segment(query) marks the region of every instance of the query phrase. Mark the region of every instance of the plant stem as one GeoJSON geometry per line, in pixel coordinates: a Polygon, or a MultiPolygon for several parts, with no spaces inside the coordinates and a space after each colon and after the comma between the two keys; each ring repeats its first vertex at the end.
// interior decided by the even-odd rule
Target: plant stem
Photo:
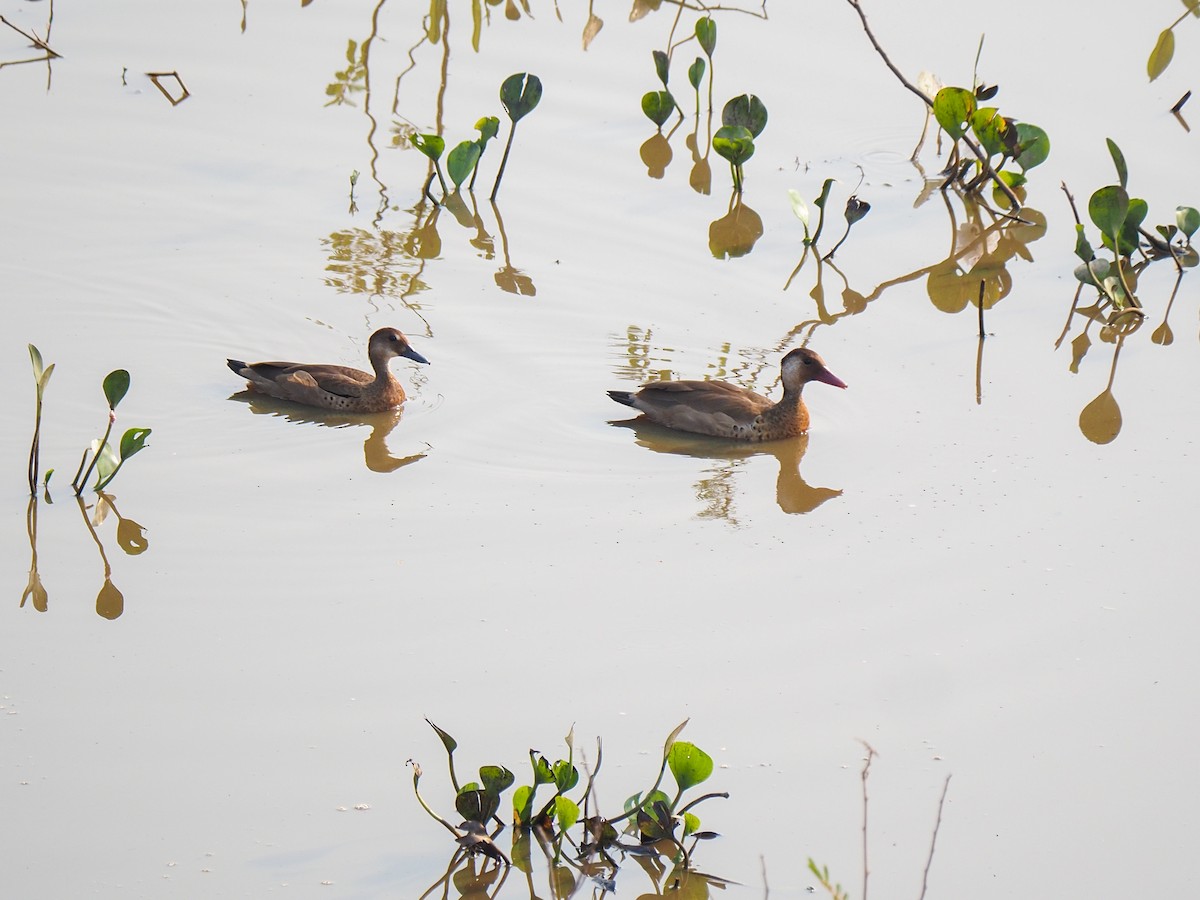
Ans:
{"type": "Polygon", "coordinates": [[[516,122],[512,121],[510,131],[494,185],[489,200],[494,202],[497,195],[501,180],[505,170],[515,133],[516,122]]]}
{"type": "Polygon", "coordinates": [[[97,449],[83,476],[75,486],[75,492],[77,497],[80,495],[87,481],[98,462],[99,457],[105,448],[115,420],[115,410],[110,409],[109,423],[97,449]]]}

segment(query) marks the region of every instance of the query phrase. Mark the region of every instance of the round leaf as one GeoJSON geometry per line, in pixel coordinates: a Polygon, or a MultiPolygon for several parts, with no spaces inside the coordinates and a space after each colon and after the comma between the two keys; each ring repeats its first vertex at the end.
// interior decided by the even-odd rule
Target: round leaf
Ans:
{"type": "Polygon", "coordinates": [[[708,754],[689,742],[677,741],[672,747],[668,757],[668,765],[680,789],[685,790],[701,783],[709,778],[713,770],[713,760],[708,754]]]}
{"type": "Polygon", "coordinates": [[[1050,151],[1050,142],[1048,136],[1044,130],[1037,126],[1026,123],[1017,123],[1016,127],[1017,137],[1017,151],[1014,161],[1023,171],[1027,171],[1039,165],[1047,159],[1050,151]]]}
{"type": "Polygon", "coordinates": [[[434,134],[414,134],[411,139],[412,143],[419,151],[430,159],[436,161],[440,159],[445,147],[445,141],[441,136],[434,134]]]}
{"type": "Polygon", "coordinates": [[[934,115],[939,124],[953,140],[958,140],[965,134],[971,116],[975,110],[975,98],[971,91],[955,87],[943,87],[936,95],[933,102],[934,115]]]}
{"type": "Polygon", "coordinates": [[[542,94],[542,83],[537,76],[526,73],[517,73],[508,77],[502,84],[500,91],[500,100],[507,114],[514,123],[518,121],[534,109],[540,101],[542,94]]]}
{"type": "Polygon", "coordinates": [[[563,832],[568,831],[575,824],[579,817],[580,813],[579,806],[566,797],[560,795],[555,798],[555,805],[554,816],[558,820],[560,828],[563,832]]]}
{"type": "Polygon", "coordinates": [[[655,91],[646,93],[643,97],[641,103],[644,114],[661,129],[662,125],[666,122],[675,108],[675,102],[671,94],[667,91],[655,91]]]}
{"type": "Polygon", "coordinates": [[[1109,185],[1098,190],[1089,199],[1088,207],[1089,215],[1094,224],[1108,237],[1119,231],[1128,213],[1130,200],[1125,190],[1121,187],[1109,185]]]}
{"type": "Polygon", "coordinates": [[[1200,226],[1200,212],[1196,208],[1184,206],[1178,206],[1176,209],[1176,221],[1179,228],[1187,237],[1190,240],[1200,226]]]}
{"type": "Polygon", "coordinates": [[[698,90],[706,69],[706,64],[703,58],[697,57],[688,70],[688,81],[694,89],[698,90]]]}
{"type": "Polygon", "coordinates": [[[753,136],[747,128],[738,125],[728,126],[720,127],[714,135],[712,143],[715,151],[733,165],[739,165],[751,158],[755,150],[753,136]]]}
{"type": "Polygon", "coordinates": [[[499,121],[498,117],[492,116],[486,116],[477,121],[474,126],[480,133],[480,144],[484,146],[499,133],[499,121]]]}
{"type": "Polygon", "coordinates": [[[103,390],[107,400],[109,408],[114,410],[126,394],[130,385],[130,374],[125,369],[118,369],[108,374],[103,382],[103,390]]]}
{"type": "Polygon", "coordinates": [[[728,126],[742,126],[749,130],[753,137],[757,137],[765,127],[768,117],[766,107],[757,96],[744,94],[730,100],[722,110],[722,124],[728,126]]]}

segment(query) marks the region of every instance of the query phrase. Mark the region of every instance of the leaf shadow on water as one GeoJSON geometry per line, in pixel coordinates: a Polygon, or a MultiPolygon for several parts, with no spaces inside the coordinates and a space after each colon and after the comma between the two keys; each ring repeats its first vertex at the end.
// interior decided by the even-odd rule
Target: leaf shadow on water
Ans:
{"type": "Polygon", "coordinates": [[[333,428],[368,426],[372,430],[363,445],[365,466],[368,470],[379,473],[390,473],[424,459],[431,448],[427,445],[425,451],[400,457],[393,455],[386,442],[402,418],[403,409],[399,408],[379,413],[354,415],[330,413],[266,396],[247,390],[231,395],[229,399],[245,403],[253,414],[280,417],[297,424],[310,424],[333,428]]]}
{"type": "Polygon", "coordinates": [[[640,416],[632,419],[609,421],[610,425],[632,430],[638,445],[658,453],[674,454],[716,462],[696,485],[696,496],[706,507],[698,516],[702,518],[724,519],[734,526],[739,525],[735,507],[735,473],[747,460],[757,456],[773,456],[779,464],[776,486],[776,503],[783,512],[790,514],[806,514],[814,511],[827,501],[842,494],[842,490],[808,485],[800,471],[800,466],[808,447],[809,436],[804,434],[794,438],[758,443],[741,443],[719,438],[677,431],[657,424],[640,416]]]}

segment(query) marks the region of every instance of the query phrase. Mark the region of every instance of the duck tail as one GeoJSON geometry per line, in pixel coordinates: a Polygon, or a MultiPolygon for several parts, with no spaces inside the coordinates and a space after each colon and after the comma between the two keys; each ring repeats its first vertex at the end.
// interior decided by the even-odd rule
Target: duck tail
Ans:
{"type": "Polygon", "coordinates": [[[634,407],[634,393],[627,391],[611,390],[606,392],[610,398],[617,402],[630,407],[634,407]]]}
{"type": "Polygon", "coordinates": [[[231,371],[232,371],[236,374],[241,375],[248,365],[243,361],[232,359],[227,359],[227,364],[231,371]]]}

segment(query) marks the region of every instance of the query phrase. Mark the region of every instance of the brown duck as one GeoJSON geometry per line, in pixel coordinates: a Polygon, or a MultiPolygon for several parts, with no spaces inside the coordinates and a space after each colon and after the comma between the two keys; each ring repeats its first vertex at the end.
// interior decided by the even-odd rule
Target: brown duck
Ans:
{"type": "Polygon", "coordinates": [[[802,389],[809,381],[820,381],[843,389],[848,386],[829,370],[820,356],[811,350],[801,348],[789,352],[782,360],[783,397],[777,404],[751,390],[721,381],[660,381],[647,383],[635,392],[609,391],[611,399],[642,412],[648,420],[676,430],[747,441],[766,441],[796,436],[808,431],[809,414],[802,398],[802,389]]]}
{"type": "Polygon", "coordinates": [[[400,356],[426,365],[428,361],[410,346],[406,337],[399,330],[389,327],[378,330],[370,336],[368,352],[373,374],[349,367],[329,364],[307,364],[274,361],[250,363],[232,359],[227,360],[228,367],[235,373],[245,378],[249,389],[277,398],[319,408],[354,413],[373,413],[393,408],[405,402],[405,391],[389,369],[389,360],[400,356]]]}

